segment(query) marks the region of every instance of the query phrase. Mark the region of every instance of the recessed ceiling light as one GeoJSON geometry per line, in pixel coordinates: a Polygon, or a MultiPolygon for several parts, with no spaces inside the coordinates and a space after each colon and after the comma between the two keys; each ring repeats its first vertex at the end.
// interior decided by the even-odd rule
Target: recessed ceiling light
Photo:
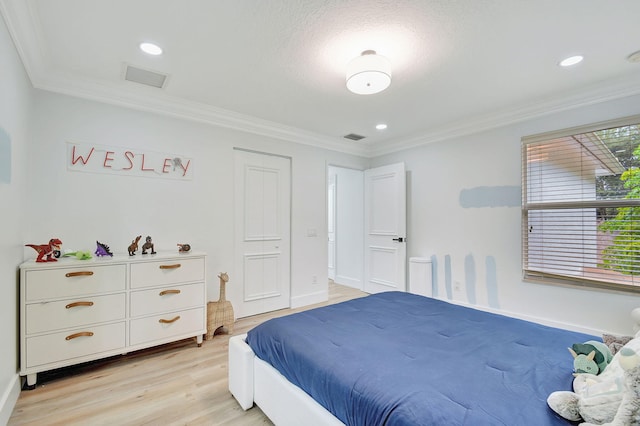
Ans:
{"type": "Polygon", "coordinates": [[[161,55],[163,51],[162,48],[155,44],[147,42],[142,42],[139,46],[142,51],[148,54],[156,56],[161,55]]]}
{"type": "Polygon", "coordinates": [[[387,128],[388,127],[387,124],[381,123],[379,124],[378,124],[374,127],[378,130],[383,130],[387,128]]]}
{"type": "Polygon", "coordinates": [[[579,63],[584,59],[584,57],[580,55],[575,55],[577,56],[572,56],[565,59],[560,62],[559,61],[559,65],[563,67],[567,67],[578,64],[579,63]]]}

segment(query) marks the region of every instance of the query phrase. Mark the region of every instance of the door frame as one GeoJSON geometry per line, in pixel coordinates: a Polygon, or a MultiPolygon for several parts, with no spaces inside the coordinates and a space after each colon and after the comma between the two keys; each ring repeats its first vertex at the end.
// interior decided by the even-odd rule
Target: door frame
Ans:
{"type": "MultiPolygon", "coordinates": [[[[336,275],[336,262],[337,258],[336,247],[336,233],[337,235],[336,223],[337,175],[328,173],[327,180],[327,220],[328,236],[327,240],[328,248],[328,279],[335,281],[336,275]]],[[[326,170],[330,170],[328,166],[326,170]]]]}
{"type": "MultiPolygon", "coordinates": [[[[360,267],[359,276],[357,281],[346,278],[340,274],[340,245],[339,241],[341,236],[339,219],[336,216],[336,238],[336,277],[335,282],[341,284],[349,286],[364,291],[365,281],[365,231],[364,214],[365,210],[364,199],[364,175],[366,170],[378,168],[383,166],[361,168],[345,166],[339,164],[327,163],[326,168],[326,191],[327,196],[326,200],[327,228],[328,230],[328,210],[329,180],[330,168],[349,170],[355,171],[361,173],[362,184],[361,189],[362,206],[361,210],[362,216],[362,221],[360,233],[362,244],[358,247],[359,255],[362,260],[360,267]]],[[[407,279],[408,255],[405,250],[404,275],[404,288],[406,292],[408,284],[407,279]]],[[[337,193],[344,189],[337,183],[337,193]]],[[[405,208],[409,194],[405,193],[405,208]]],[[[406,174],[406,167],[405,170],[405,185],[408,185],[406,174]]],[[[339,209],[339,203],[336,199],[336,208],[339,209]]],[[[406,219],[408,219],[408,211],[406,211],[406,219]]]]}
{"type": "Polygon", "coordinates": [[[336,220],[335,224],[336,230],[335,240],[336,250],[336,259],[335,263],[336,271],[336,277],[334,281],[339,284],[358,289],[363,291],[364,279],[364,205],[363,200],[364,194],[364,170],[360,168],[351,167],[328,163],[326,167],[326,198],[327,230],[328,228],[328,215],[329,175],[331,172],[330,168],[343,170],[347,173],[357,173],[361,176],[352,176],[348,178],[344,176],[338,176],[336,183],[336,220]],[[359,197],[362,201],[360,204],[360,218],[357,230],[350,226],[348,228],[348,239],[356,238],[361,242],[354,245],[345,246],[344,223],[340,224],[342,212],[340,199],[356,199],[359,197]],[[341,254],[347,251],[352,255],[348,262],[350,266],[357,265],[354,269],[349,268],[345,272],[344,263],[340,261],[341,254]],[[355,186],[355,179],[359,179],[359,191],[354,195],[353,187],[355,186]],[[356,249],[357,253],[353,254],[356,249]]]}

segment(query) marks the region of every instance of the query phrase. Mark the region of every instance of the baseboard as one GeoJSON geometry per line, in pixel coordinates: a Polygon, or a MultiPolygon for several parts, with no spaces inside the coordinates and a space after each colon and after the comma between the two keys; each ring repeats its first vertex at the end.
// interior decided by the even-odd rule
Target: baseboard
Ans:
{"type": "Polygon", "coordinates": [[[441,300],[446,302],[463,306],[479,310],[511,317],[548,326],[597,336],[602,335],[603,331],[601,330],[580,326],[573,324],[524,314],[478,305],[473,305],[465,301],[453,300],[439,297],[435,297],[435,299],[441,300]]]}
{"type": "Polygon", "coordinates": [[[349,277],[342,275],[336,275],[336,277],[334,280],[335,283],[361,290],[363,289],[363,283],[361,279],[349,277]]]}
{"type": "Polygon", "coordinates": [[[328,289],[324,289],[326,290],[313,293],[300,296],[292,297],[291,300],[291,308],[296,308],[324,302],[328,301],[328,289]]]}
{"type": "Polygon", "coordinates": [[[16,374],[10,382],[6,389],[4,391],[0,400],[0,425],[5,425],[7,424],[15,406],[21,391],[21,383],[20,376],[16,374]]]}

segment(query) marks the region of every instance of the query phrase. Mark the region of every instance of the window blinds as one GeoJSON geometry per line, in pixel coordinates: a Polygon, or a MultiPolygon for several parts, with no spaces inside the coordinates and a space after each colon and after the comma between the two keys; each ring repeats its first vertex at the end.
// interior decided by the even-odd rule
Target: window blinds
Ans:
{"type": "Polygon", "coordinates": [[[522,203],[523,269],[525,279],[554,283],[570,282],[585,285],[640,291],[640,115],[615,122],[522,138],[522,203]]]}

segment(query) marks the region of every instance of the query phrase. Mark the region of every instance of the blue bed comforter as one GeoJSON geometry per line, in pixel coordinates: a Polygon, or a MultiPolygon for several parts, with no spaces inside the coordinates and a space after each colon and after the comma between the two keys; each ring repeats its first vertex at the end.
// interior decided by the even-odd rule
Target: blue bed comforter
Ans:
{"type": "Polygon", "coordinates": [[[269,363],[347,425],[510,425],[539,425],[568,424],[547,407],[546,398],[552,391],[572,389],[572,357],[566,349],[574,343],[593,340],[594,336],[549,327],[521,320],[463,307],[437,300],[402,292],[386,292],[270,320],[248,331],[247,342],[258,357],[269,363]]]}

